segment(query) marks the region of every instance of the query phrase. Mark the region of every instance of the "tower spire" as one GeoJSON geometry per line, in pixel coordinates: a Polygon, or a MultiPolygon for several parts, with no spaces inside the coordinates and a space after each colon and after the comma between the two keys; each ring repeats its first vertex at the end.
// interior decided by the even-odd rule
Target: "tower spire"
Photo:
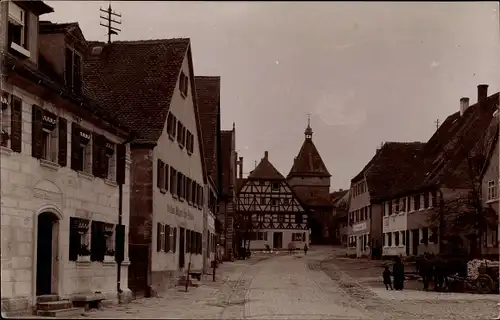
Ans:
{"type": "Polygon", "coordinates": [[[305,138],[308,139],[312,139],[312,135],[313,133],[312,129],[310,125],[310,115],[312,114],[308,113],[308,124],[306,129],[304,133],[305,134],[305,138]]]}

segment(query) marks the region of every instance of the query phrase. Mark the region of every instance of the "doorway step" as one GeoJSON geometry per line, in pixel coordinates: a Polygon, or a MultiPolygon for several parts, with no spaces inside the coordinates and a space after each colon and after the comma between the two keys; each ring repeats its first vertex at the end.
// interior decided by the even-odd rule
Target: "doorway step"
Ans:
{"type": "Polygon", "coordinates": [[[37,316],[51,317],[62,318],[67,318],[73,316],[79,316],[85,314],[84,308],[74,308],[72,303],[70,300],[66,300],[60,299],[59,295],[43,295],[37,297],[36,312],[37,316]]]}

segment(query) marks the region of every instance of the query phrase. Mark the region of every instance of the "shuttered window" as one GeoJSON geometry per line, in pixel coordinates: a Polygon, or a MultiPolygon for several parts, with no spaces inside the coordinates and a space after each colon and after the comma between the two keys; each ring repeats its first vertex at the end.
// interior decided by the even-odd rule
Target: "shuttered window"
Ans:
{"type": "Polygon", "coordinates": [[[63,167],[67,165],[67,123],[66,119],[59,117],[59,128],[58,137],[59,141],[58,150],[58,164],[63,167]]]}
{"type": "Polygon", "coordinates": [[[170,193],[173,195],[177,195],[177,171],[172,167],[170,167],[170,193]]]}
{"type": "Polygon", "coordinates": [[[91,153],[91,146],[90,141],[92,137],[90,132],[82,128],[77,124],[73,122],[72,125],[71,155],[71,168],[78,171],[82,171],[91,172],[92,164],[91,153]]]}
{"type": "Polygon", "coordinates": [[[179,172],[177,172],[177,196],[181,199],[182,199],[184,195],[183,178],[183,174],[179,172]]]}
{"type": "Polygon", "coordinates": [[[167,192],[169,189],[169,175],[170,169],[169,165],[165,164],[164,173],[164,188],[167,192]]]}
{"type": "Polygon", "coordinates": [[[170,250],[170,227],[167,225],[165,225],[164,238],[164,250],[165,252],[169,252],[170,250]]]}
{"type": "Polygon", "coordinates": [[[162,250],[163,234],[163,230],[162,232],[163,226],[161,223],[157,223],[157,236],[156,240],[157,252],[159,252],[162,250]]]}

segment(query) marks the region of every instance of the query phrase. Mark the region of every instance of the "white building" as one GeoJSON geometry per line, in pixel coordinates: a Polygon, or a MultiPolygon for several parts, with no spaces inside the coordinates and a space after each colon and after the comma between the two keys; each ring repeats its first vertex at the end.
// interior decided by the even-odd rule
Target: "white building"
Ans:
{"type": "MultiPolygon", "coordinates": [[[[71,30],[62,28],[58,44],[52,48],[63,51],[61,56],[48,56],[43,46],[39,51],[38,16],[53,10],[39,0],[38,2],[4,2],[0,3],[1,15],[0,40],[3,61],[1,122],[2,128],[1,159],[2,312],[26,311],[35,306],[38,297],[43,296],[72,300],[78,294],[93,294],[98,291],[107,299],[116,300],[118,279],[125,294],[129,292],[127,283],[128,255],[117,246],[125,241],[129,220],[129,164],[129,147],[125,144],[130,132],[88,110],[101,110],[98,104],[81,95],[82,72],[80,54],[86,43],[76,23],[71,30]],[[115,251],[120,257],[121,267],[116,266],[115,251]],[[58,73],[62,69],[71,70],[65,74],[58,73]]],[[[45,31],[42,25],[39,32],[45,31]]]]}
{"type": "Polygon", "coordinates": [[[291,242],[297,248],[303,248],[304,244],[309,243],[310,232],[307,227],[307,214],[303,206],[284,178],[268,160],[268,151],[257,166],[244,181],[237,192],[236,205],[235,229],[237,230],[237,239],[242,246],[250,239],[250,250],[264,250],[267,244],[270,248],[277,250],[286,249],[291,242]]]}
{"type": "Polygon", "coordinates": [[[110,44],[94,43],[84,67],[92,71],[92,77],[85,78],[86,89],[97,97],[101,97],[110,110],[114,110],[118,119],[129,125],[138,133],[138,138],[131,145],[131,206],[129,243],[131,265],[129,271],[129,282],[131,290],[137,295],[150,295],[174,285],[180,275],[185,275],[185,270],[201,271],[203,267],[203,232],[209,224],[203,211],[207,198],[204,192],[207,181],[202,144],[202,139],[196,97],[190,39],[170,39],[166,40],[122,41],[110,44]]]}

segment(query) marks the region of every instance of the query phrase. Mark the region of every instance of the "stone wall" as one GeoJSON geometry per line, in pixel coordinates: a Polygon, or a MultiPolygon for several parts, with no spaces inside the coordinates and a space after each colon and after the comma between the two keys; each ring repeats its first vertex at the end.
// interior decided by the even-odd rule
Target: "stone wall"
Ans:
{"type": "MultiPolygon", "coordinates": [[[[76,293],[100,291],[111,299],[116,299],[117,266],[115,262],[81,262],[69,261],[69,231],[70,217],[79,217],[114,224],[118,224],[118,188],[116,183],[86,174],[77,173],[70,168],[71,158],[71,129],[72,115],[16,87],[4,83],[4,89],[22,98],[22,153],[17,153],[7,148],[1,148],[1,225],[2,237],[1,241],[2,255],[2,311],[12,311],[29,307],[34,300],[36,291],[37,231],[38,215],[45,212],[51,212],[58,220],[53,230],[57,236],[57,245],[54,249],[57,255],[56,268],[53,272],[53,292],[64,298],[76,293]],[[37,159],[31,156],[32,104],[38,104],[68,121],[67,154],[67,166],[63,167],[49,161],[37,159]]],[[[129,208],[128,202],[129,192],[129,166],[127,165],[126,183],[123,188],[123,223],[128,234],[129,208]]],[[[117,143],[122,142],[116,137],[82,120],[80,125],[91,131],[104,135],[111,141],[117,143]]],[[[128,254],[126,250],[121,272],[122,289],[128,291],[127,278],[128,254]]]]}

